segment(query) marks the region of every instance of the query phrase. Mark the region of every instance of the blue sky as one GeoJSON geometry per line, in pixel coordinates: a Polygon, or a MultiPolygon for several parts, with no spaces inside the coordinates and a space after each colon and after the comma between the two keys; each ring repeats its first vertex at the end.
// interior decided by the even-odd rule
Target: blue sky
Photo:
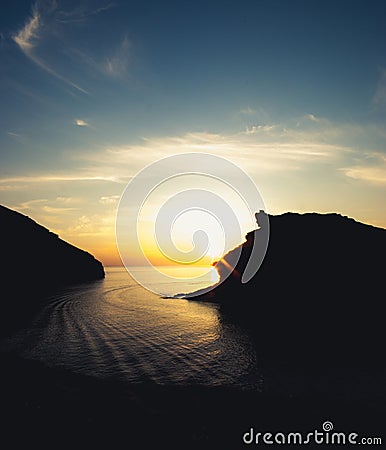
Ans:
{"type": "Polygon", "coordinates": [[[382,1],[141,1],[71,1],[3,2],[0,8],[0,93],[0,195],[1,203],[33,217],[65,238],[107,260],[113,244],[115,208],[127,181],[140,169],[160,157],[187,151],[207,151],[231,159],[249,173],[258,185],[270,212],[299,211],[337,212],[386,228],[386,4],[382,1]]]}

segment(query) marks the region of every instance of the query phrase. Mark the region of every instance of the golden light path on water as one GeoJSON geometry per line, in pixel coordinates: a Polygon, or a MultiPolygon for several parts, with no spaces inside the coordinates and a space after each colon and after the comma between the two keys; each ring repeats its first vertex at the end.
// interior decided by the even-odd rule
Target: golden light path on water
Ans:
{"type": "Polygon", "coordinates": [[[179,264],[177,265],[144,267],[128,267],[127,269],[131,276],[140,284],[154,293],[164,296],[173,296],[185,293],[193,292],[210,287],[217,283],[220,279],[218,273],[215,268],[210,266],[188,265],[183,265],[179,264]]]}

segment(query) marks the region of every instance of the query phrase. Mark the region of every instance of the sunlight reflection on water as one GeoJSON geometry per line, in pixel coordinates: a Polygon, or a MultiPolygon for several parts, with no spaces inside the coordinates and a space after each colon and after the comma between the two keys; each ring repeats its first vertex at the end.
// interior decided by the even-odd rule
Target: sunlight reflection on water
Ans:
{"type": "Polygon", "coordinates": [[[146,288],[160,295],[170,297],[177,294],[194,292],[211,286],[219,281],[219,277],[218,273],[214,267],[189,265],[183,266],[175,266],[129,267],[128,270],[135,280],[146,288]]]}

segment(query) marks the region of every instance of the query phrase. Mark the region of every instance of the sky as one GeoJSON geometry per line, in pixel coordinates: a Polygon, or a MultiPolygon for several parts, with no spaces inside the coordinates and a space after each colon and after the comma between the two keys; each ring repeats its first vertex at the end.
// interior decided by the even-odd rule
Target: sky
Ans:
{"type": "Polygon", "coordinates": [[[227,158],[247,173],[257,185],[269,213],[298,212],[336,212],[376,226],[386,227],[386,3],[382,1],[315,1],[247,1],[77,1],[47,0],[34,2],[19,0],[15,2],[2,2],[0,9],[0,203],[31,217],[66,240],[92,253],[106,265],[120,263],[115,241],[115,223],[117,207],[128,182],[143,168],[163,157],[188,152],[203,152],[227,158]]]}

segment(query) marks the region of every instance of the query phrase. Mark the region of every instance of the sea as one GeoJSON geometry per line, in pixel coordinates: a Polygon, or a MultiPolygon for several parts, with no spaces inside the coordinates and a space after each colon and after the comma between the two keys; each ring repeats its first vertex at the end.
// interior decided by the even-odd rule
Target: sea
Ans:
{"type": "Polygon", "coordinates": [[[182,272],[166,286],[162,288],[170,297],[161,295],[137,283],[124,267],[107,267],[105,279],[89,283],[75,285],[57,292],[46,299],[45,305],[26,326],[0,342],[0,351],[12,351],[27,359],[38,360],[50,367],[64,368],[73,372],[132,383],[153,382],[162,385],[183,385],[230,386],[259,391],[262,380],[254,347],[246,331],[223,317],[218,305],[171,297],[187,290],[196,290],[209,286],[216,279],[211,272],[198,283],[187,285],[182,272]]]}

